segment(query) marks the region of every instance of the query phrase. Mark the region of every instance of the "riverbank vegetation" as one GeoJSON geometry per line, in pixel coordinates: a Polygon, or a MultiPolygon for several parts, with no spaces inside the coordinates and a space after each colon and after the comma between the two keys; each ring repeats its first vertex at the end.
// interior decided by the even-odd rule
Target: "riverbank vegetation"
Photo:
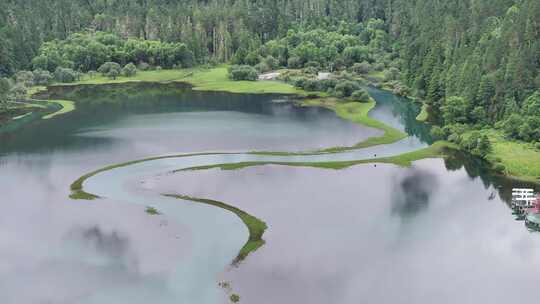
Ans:
{"type": "Polygon", "coordinates": [[[320,152],[337,152],[349,149],[356,149],[385,144],[390,144],[407,137],[407,134],[368,116],[369,112],[375,105],[375,101],[371,100],[367,102],[343,102],[333,98],[320,98],[318,99],[309,99],[301,102],[302,106],[317,106],[329,108],[335,111],[336,115],[344,119],[366,126],[381,130],[385,133],[381,136],[371,137],[351,147],[339,147],[321,150],[320,152]]]}
{"type": "MultiPolygon", "coordinates": [[[[0,82],[0,115],[4,120],[40,110],[26,108],[12,102],[24,99],[32,77],[35,85],[47,85],[53,81],[87,83],[136,80],[132,76],[144,81],[189,81],[200,89],[225,90],[232,92],[285,93],[365,99],[359,85],[373,84],[390,90],[399,95],[416,97],[424,102],[424,110],[418,118],[433,123],[435,135],[477,152],[479,144],[486,146],[486,136],[491,146],[504,140],[507,145],[527,146],[530,153],[536,153],[540,142],[539,98],[540,72],[540,34],[537,24],[540,19],[540,2],[533,0],[516,1],[496,0],[463,2],[345,0],[341,1],[264,1],[202,1],[185,0],[181,3],[155,0],[110,2],[72,1],[68,4],[62,1],[47,2],[33,0],[1,2],[0,8],[0,77],[11,77],[0,82]],[[246,75],[231,78],[254,79],[253,69],[259,73],[287,68],[280,77],[297,88],[275,81],[262,82],[230,81],[225,70],[209,70],[205,72],[178,72],[178,68],[212,65],[222,63],[242,64],[246,75]],[[97,71],[106,64],[116,66],[99,76],[97,71]],[[482,134],[476,142],[463,142],[471,131],[473,139],[482,134]],[[319,75],[320,71],[331,75],[319,75]]],[[[492,148],[478,154],[487,158],[497,150],[492,148]]],[[[523,164],[530,163],[530,159],[521,159],[523,164]]]]}

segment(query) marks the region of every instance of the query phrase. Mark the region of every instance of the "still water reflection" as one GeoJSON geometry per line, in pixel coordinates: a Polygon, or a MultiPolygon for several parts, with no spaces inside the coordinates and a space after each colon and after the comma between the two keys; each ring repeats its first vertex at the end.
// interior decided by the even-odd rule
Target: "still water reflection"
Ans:
{"type": "MultiPolygon", "coordinates": [[[[509,209],[499,195],[496,185],[485,179],[471,177],[461,163],[460,169],[449,171],[443,160],[423,160],[406,169],[385,165],[362,165],[339,171],[269,165],[234,171],[209,170],[162,176],[153,179],[153,191],[164,193],[175,192],[229,202],[266,220],[270,228],[265,235],[266,245],[247,259],[242,265],[223,274],[222,280],[231,281],[236,291],[249,303],[480,303],[512,303],[517,300],[534,302],[540,273],[540,236],[526,232],[522,223],[515,221],[509,209]]],[[[459,160],[453,159],[454,166],[459,160]]]]}
{"type": "MultiPolygon", "coordinates": [[[[151,217],[144,212],[144,207],[111,200],[73,201],[68,199],[70,183],[83,174],[106,165],[160,154],[217,150],[301,150],[353,144],[379,132],[338,119],[332,112],[325,109],[295,107],[278,96],[260,96],[194,92],[185,86],[132,84],[119,86],[55,88],[50,94],[55,97],[79,101],[77,111],[51,120],[37,121],[14,133],[0,134],[0,202],[4,211],[0,215],[0,303],[178,303],[176,289],[184,288],[193,294],[215,299],[219,291],[215,285],[170,282],[175,277],[176,265],[190,254],[193,243],[191,227],[168,219],[166,215],[151,217]]],[[[231,219],[230,215],[222,214],[223,218],[231,219]]]]}
{"type": "MultiPolygon", "coordinates": [[[[123,194],[136,192],[140,188],[154,192],[160,189],[225,199],[266,220],[270,226],[265,247],[253,255],[239,268],[224,275],[242,295],[242,302],[291,302],[296,299],[309,301],[348,302],[355,298],[371,301],[428,302],[416,300],[422,290],[427,296],[446,295],[485,276],[484,290],[504,273],[511,281],[521,273],[520,290],[527,292],[535,273],[523,270],[527,261],[531,269],[537,268],[535,239],[513,220],[499,198],[485,202],[491,190],[505,198],[512,184],[492,178],[475,163],[461,170],[458,157],[452,162],[424,161],[412,169],[399,169],[392,166],[359,166],[340,172],[271,166],[227,173],[212,171],[198,175],[180,175],[162,179],[135,175],[126,180],[115,180],[122,186],[111,190],[119,192],[118,200],[72,201],[68,199],[70,183],[83,174],[109,164],[161,154],[223,150],[301,150],[353,144],[380,132],[340,120],[331,111],[315,108],[298,108],[278,97],[195,92],[175,85],[133,84],[118,86],[56,88],[50,95],[80,101],[77,111],[50,121],[38,121],[12,134],[0,134],[0,201],[4,210],[0,215],[0,303],[177,303],[183,301],[194,303],[217,303],[221,294],[215,284],[215,269],[223,269],[222,259],[234,256],[245,240],[245,228],[233,215],[193,204],[179,210],[177,205],[164,202],[159,216],[149,216],[144,211],[145,205],[153,205],[152,196],[141,196],[140,206],[122,199],[123,194]],[[446,288],[428,277],[437,275],[460,283],[446,288]],[[214,234],[218,227],[217,243],[206,243],[193,235],[214,234]],[[406,301],[401,301],[387,293],[391,280],[406,301]],[[209,249],[205,256],[193,256],[197,248],[209,249]],[[209,231],[192,231],[210,221],[209,231]],[[473,279],[468,281],[462,274],[475,270],[473,279]],[[498,262],[503,265],[489,270],[486,264],[498,262]],[[454,270],[449,268],[461,258],[454,270]],[[468,176],[482,176],[473,181],[468,176]],[[173,215],[184,221],[171,220],[173,215]]],[[[429,140],[425,128],[413,122],[417,108],[386,93],[372,91],[379,104],[372,115],[408,132],[411,137],[393,146],[376,148],[383,153],[397,153],[424,146],[429,140]]],[[[463,300],[478,299],[483,293],[483,288],[463,300]]],[[[113,183],[96,185],[105,192],[113,183]]],[[[164,164],[158,172],[173,169],[164,164]]]]}

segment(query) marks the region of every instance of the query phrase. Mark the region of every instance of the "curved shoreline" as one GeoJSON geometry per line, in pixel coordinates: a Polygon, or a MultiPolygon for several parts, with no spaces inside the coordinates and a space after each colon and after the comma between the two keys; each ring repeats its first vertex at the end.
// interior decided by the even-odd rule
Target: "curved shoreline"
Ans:
{"type": "Polygon", "coordinates": [[[215,200],[191,197],[186,195],[170,194],[163,194],[163,196],[182,200],[186,200],[199,203],[210,205],[230,211],[239,217],[247,227],[249,232],[249,237],[245,244],[240,251],[232,263],[233,265],[237,265],[247,257],[250,253],[255,251],[264,245],[265,241],[262,237],[267,227],[266,223],[260,219],[234,206],[215,200]]]}
{"type": "MultiPolygon", "coordinates": [[[[427,158],[445,157],[445,149],[454,147],[449,143],[445,142],[438,142],[428,147],[415,151],[402,154],[396,156],[348,161],[288,162],[284,161],[248,162],[217,164],[206,166],[192,167],[176,170],[170,172],[176,172],[188,170],[199,170],[215,168],[228,169],[238,169],[246,167],[272,164],[289,166],[312,167],[324,169],[342,169],[361,164],[374,163],[388,163],[400,166],[408,166],[414,161],[427,158]]],[[[249,233],[249,239],[240,251],[233,264],[236,264],[261,247],[264,243],[262,237],[267,227],[263,221],[252,215],[231,205],[221,202],[205,198],[200,198],[174,194],[163,194],[163,196],[203,203],[224,209],[235,213],[244,223],[248,229],[249,233]]],[[[234,155],[253,156],[262,156],[262,154],[244,153],[217,153],[198,153],[175,155],[169,155],[153,157],[116,164],[107,166],[88,173],[80,177],[71,184],[70,188],[72,192],[70,198],[77,200],[92,200],[101,198],[100,196],[84,191],[84,185],[85,181],[101,173],[116,169],[146,162],[166,159],[183,158],[198,156],[234,155]]],[[[274,155],[265,155],[270,157],[274,155]]]]}
{"type": "MultiPolygon", "coordinates": [[[[110,165],[88,173],[80,177],[70,185],[71,193],[69,198],[77,200],[92,200],[100,198],[98,195],[84,191],[84,185],[85,181],[101,173],[120,168],[145,162],[165,159],[209,155],[230,155],[234,154],[260,156],[292,156],[329,155],[381,145],[396,143],[402,139],[407,138],[407,134],[370,117],[369,113],[376,105],[376,101],[372,99],[369,103],[347,102],[339,102],[334,99],[305,99],[300,101],[300,106],[324,107],[334,111],[337,116],[351,122],[378,129],[384,132],[381,136],[373,136],[350,147],[333,147],[316,151],[300,152],[276,152],[256,151],[244,153],[232,153],[212,152],[157,156],[110,165]]],[[[233,206],[220,202],[204,198],[200,198],[171,194],[163,194],[163,196],[207,204],[233,212],[244,222],[249,232],[249,237],[245,245],[243,246],[233,264],[237,263],[259,248],[264,245],[263,234],[267,227],[263,221],[233,206]]],[[[379,158],[368,156],[369,159],[354,161],[303,162],[271,162],[276,164],[338,169],[347,167],[357,164],[375,162],[384,163],[391,163],[403,166],[410,165],[411,161],[428,157],[437,157],[442,155],[442,147],[449,146],[445,143],[441,145],[435,145],[413,152],[391,157],[379,158]]],[[[259,165],[271,163],[258,162],[255,163],[227,164],[234,166],[259,165]]],[[[216,164],[213,166],[223,166],[226,164],[216,164]]]]}

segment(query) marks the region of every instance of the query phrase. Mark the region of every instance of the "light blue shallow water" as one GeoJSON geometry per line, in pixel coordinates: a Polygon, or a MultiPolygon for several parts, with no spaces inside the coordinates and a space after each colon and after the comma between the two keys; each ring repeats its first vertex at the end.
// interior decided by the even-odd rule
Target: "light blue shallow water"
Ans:
{"type": "MultiPolygon", "coordinates": [[[[243,153],[202,155],[152,160],[100,173],[87,180],[84,184],[85,191],[104,198],[145,206],[150,205],[161,211],[171,220],[179,222],[190,228],[194,242],[188,258],[178,261],[173,275],[167,283],[175,298],[187,302],[204,304],[217,303],[224,292],[216,287],[216,276],[224,270],[236,256],[248,237],[247,229],[240,219],[231,213],[222,209],[160,196],[160,193],[133,191],[129,189],[128,185],[146,177],[160,175],[170,171],[199,166],[245,162],[315,162],[360,160],[397,155],[417,150],[429,146],[414,133],[406,138],[395,143],[339,153],[314,155],[274,156],[247,154],[243,153]]],[[[401,130],[406,130],[405,114],[401,117],[402,111],[394,111],[392,105],[398,102],[391,94],[372,89],[372,94],[379,102],[370,115],[401,130]]],[[[88,303],[100,303],[105,296],[97,296],[90,299],[88,303]]],[[[409,112],[409,117],[415,114],[409,112]]]]}
{"type": "Polygon", "coordinates": [[[193,92],[187,89],[166,86],[157,88],[137,85],[81,88],[77,93],[61,92],[80,102],[76,111],[49,121],[38,121],[12,134],[0,134],[0,200],[9,211],[0,214],[3,229],[0,233],[0,299],[1,303],[156,303],[219,303],[225,294],[217,286],[217,275],[227,268],[247,239],[247,229],[236,216],[218,208],[163,197],[139,183],[185,167],[247,161],[285,161],[289,162],[357,160],[395,155],[426,147],[426,128],[414,121],[418,107],[384,92],[373,89],[369,91],[378,103],[370,115],[408,133],[409,137],[393,144],[334,154],[291,156],[267,156],[247,154],[203,155],[150,161],[98,174],[85,183],[85,190],[105,198],[93,201],[73,201],[68,198],[70,183],[84,174],[110,164],[159,155],[213,151],[299,151],[353,144],[379,132],[339,119],[328,109],[295,107],[292,103],[272,102],[282,97],[193,92]],[[143,211],[149,204],[164,213],[153,218],[143,211]]]}

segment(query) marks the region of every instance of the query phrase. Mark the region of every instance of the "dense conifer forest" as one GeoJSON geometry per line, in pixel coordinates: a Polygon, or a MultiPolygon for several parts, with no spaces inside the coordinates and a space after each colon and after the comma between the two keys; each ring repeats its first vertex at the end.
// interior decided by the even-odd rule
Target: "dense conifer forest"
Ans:
{"type": "Polygon", "coordinates": [[[56,0],[52,1],[26,0],[22,1],[1,1],[0,9],[0,75],[11,76],[22,70],[38,70],[38,74],[48,71],[60,77],[78,78],[68,73],[95,71],[105,62],[115,62],[123,66],[130,63],[172,68],[187,67],[204,64],[231,63],[255,66],[261,72],[281,67],[296,68],[310,68],[329,71],[346,70],[361,73],[378,70],[404,95],[414,96],[425,101],[432,122],[443,126],[434,130],[435,136],[446,137],[460,133],[469,126],[496,126],[504,130],[508,136],[528,141],[540,141],[540,37],[540,0],[465,0],[447,1],[425,0],[210,0],[206,1],[184,0],[119,0],[79,1],[56,0]]]}

